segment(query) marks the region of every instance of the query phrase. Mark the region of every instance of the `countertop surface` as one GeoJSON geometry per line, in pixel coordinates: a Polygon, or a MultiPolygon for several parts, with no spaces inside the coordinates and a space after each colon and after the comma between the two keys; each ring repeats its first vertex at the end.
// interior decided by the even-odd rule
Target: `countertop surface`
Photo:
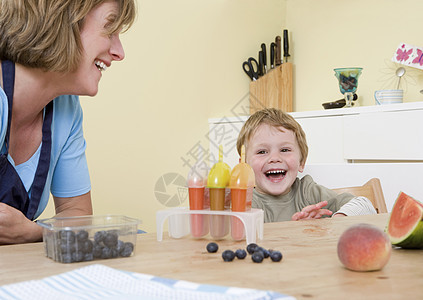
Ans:
{"type": "MultiPolygon", "coordinates": [[[[352,115],[365,113],[386,112],[404,111],[411,110],[423,110],[423,101],[418,102],[411,102],[392,104],[382,105],[362,106],[358,106],[350,108],[323,109],[321,110],[293,112],[288,113],[297,119],[302,118],[337,116],[352,115]]],[[[208,120],[209,124],[223,123],[240,122],[245,122],[249,116],[238,116],[234,117],[212,118],[208,120]]]]}
{"type": "Polygon", "coordinates": [[[274,249],[282,252],[283,258],[281,262],[272,262],[269,258],[260,263],[254,263],[249,255],[243,260],[236,259],[231,262],[224,262],[221,257],[222,252],[227,249],[235,250],[247,246],[245,241],[236,242],[230,239],[218,241],[219,247],[218,253],[208,253],[206,249],[209,239],[195,239],[188,236],[180,239],[169,238],[165,233],[163,240],[158,243],[156,233],[138,234],[136,252],[133,257],[67,264],[55,262],[44,255],[43,243],[39,243],[4,246],[0,246],[0,285],[42,278],[66,272],[92,264],[101,264],[117,269],[174,279],[214,285],[239,287],[274,291],[293,296],[300,299],[417,299],[423,295],[423,250],[406,250],[394,247],[389,263],[381,270],[372,272],[352,272],[342,266],[337,256],[337,245],[339,237],[349,226],[359,223],[370,223],[384,230],[388,222],[389,214],[314,220],[294,221],[264,224],[264,240],[257,240],[257,244],[267,249],[274,249]]]}

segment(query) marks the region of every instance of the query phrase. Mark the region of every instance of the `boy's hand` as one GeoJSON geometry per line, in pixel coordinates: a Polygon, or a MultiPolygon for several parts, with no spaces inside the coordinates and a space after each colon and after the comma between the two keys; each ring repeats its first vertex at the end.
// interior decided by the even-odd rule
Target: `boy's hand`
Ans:
{"type": "Polygon", "coordinates": [[[310,205],[303,208],[302,211],[298,212],[293,215],[291,219],[295,221],[303,219],[318,219],[325,215],[332,215],[333,212],[327,209],[321,209],[329,203],[327,201],[323,201],[314,205],[310,205]]]}

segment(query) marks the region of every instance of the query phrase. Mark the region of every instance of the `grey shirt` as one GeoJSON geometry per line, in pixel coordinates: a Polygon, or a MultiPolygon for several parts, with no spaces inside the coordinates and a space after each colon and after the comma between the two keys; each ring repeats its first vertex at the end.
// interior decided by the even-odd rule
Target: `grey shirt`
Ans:
{"type": "Polygon", "coordinates": [[[311,176],[305,175],[302,179],[297,178],[293,184],[288,194],[284,195],[274,196],[266,194],[260,194],[255,189],[253,193],[252,208],[259,208],[264,210],[264,222],[275,222],[291,220],[292,215],[300,211],[306,206],[316,204],[322,201],[328,201],[328,205],[324,207],[335,213],[341,212],[347,215],[372,214],[377,213],[370,201],[364,197],[355,197],[354,195],[347,193],[338,194],[332,190],[325,187],[314,182],[311,176]]]}

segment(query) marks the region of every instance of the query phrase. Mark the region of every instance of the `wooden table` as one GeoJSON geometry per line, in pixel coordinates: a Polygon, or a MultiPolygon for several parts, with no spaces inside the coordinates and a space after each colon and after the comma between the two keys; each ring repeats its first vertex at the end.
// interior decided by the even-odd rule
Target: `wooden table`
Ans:
{"type": "Polygon", "coordinates": [[[257,243],[268,249],[280,250],[284,256],[281,262],[275,263],[266,258],[261,264],[253,263],[249,255],[244,261],[236,259],[231,262],[224,262],[220,254],[227,249],[245,248],[245,242],[235,242],[229,239],[217,242],[220,247],[217,254],[208,254],[205,248],[209,240],[203,239],[198,240],[190,238],[174,239],[165,235],[162,242],[157,242],[155,233],[139,234],[135,256],[131,257],[80,263],[66,264],[58,263],[44,256],[43,243],[6,246],[0,246],[0,285],[47,277],[95,263],[100,263],[118,269],[207,284],[242,287],[276,291],[303,299],[423,299],[423,250],[413,250],[393,249],[390,260],[383,270],[374,272],[355,272],[345,269],[337,258],[337,241],[344,230],[355,223],[372,223],[383,230],[387,224],[389,214],[301,221],[294,222],[266,223],[264,227],[264,240],[257,243]]]}

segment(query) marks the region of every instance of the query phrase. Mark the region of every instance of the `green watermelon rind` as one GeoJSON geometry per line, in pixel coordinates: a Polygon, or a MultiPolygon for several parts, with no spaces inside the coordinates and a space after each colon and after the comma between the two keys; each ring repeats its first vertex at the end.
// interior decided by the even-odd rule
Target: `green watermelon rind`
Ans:
{"type": "MultiPolygon", "coordinates": [[[[412,228],[400,238],[394,237],[389,233],[389,223],[392,221],[390,217],[387,228],[387,232],[392,244],[403,248],[410,249],[416,249],[423,248],[423,219],[416,223],[414,227],[412,228]]],[[[402,193],[406,195],[408,199],[415,202],[422,212],[423,215],[423,204],[409,196],[402,192],[401,192],[397,199],[398,200],[402,193]]],[[[393,209],[395,209],[395,202],[393,209]]],[[[391,215],[392,218],[392,212],[391,215]]]]}
{"type": "Polygon", "coordinates": [[[420,221],[414,228],[414,229],[410,231],[412,233],[407,234],[405,239],[397,239],[393,237],[388,234],[391,240],[391,243],[396,246],[403,247],[401,248],[414,249],[423,248],[423,221],[420,221]]]}

